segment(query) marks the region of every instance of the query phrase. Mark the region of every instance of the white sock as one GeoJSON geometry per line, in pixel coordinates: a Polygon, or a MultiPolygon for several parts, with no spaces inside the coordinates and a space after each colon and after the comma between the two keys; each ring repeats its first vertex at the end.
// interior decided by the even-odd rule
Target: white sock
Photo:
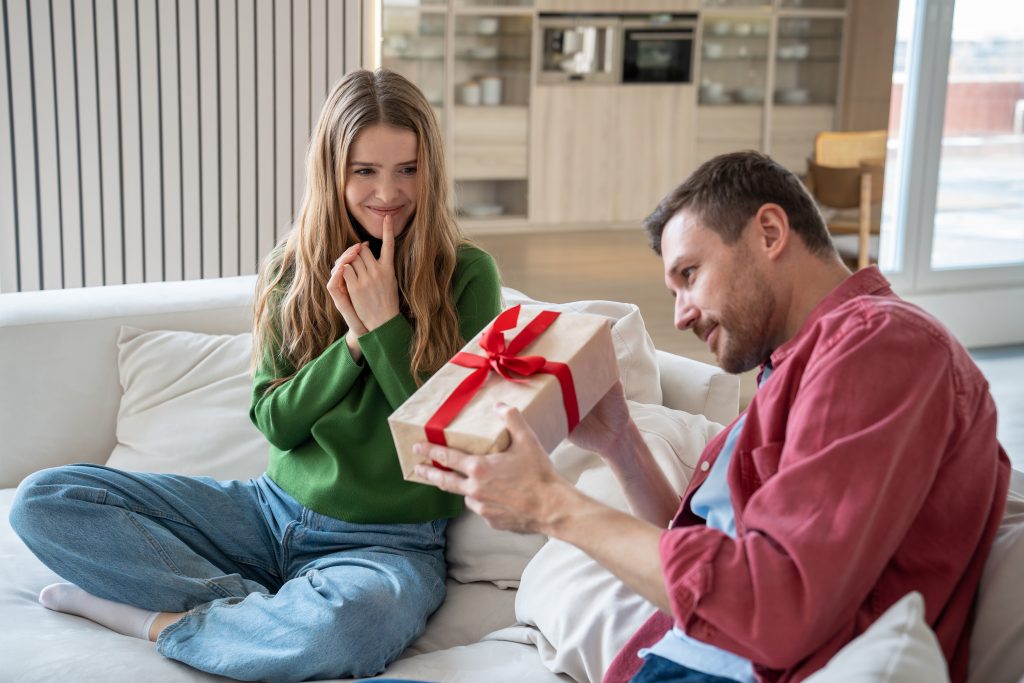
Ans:
{"type": "Polygon", "coordinates": [[[56,583],[46,587],[40,592],[38,600],[47,609],[84,617],[121,634],[142,639],[149,640],[149,630],[154,620],[160,613],[147,610],[97,597],[70,583],[56,583]]]}

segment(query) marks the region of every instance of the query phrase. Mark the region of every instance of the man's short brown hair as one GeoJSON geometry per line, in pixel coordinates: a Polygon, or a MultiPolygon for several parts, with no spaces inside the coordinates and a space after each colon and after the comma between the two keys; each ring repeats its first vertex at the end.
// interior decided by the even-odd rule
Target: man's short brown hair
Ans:
{"type": "Polygon", "coordinates": [[[756,151],[743,151],[718,156],[702,164],[680,185],[667,195],[644,222],[653,249],[660,255],[662,234],[668,221],[683,208],[693,211],[704,226],[716,232],[726,244],[733,244],[739,239],[751,217],[766,203],[778,204],[786,213],[791,227],[811,252],[824,257],[836,252],[823,219],[814,201],[800,180],[791,172],[767,156],[756,151]]]}

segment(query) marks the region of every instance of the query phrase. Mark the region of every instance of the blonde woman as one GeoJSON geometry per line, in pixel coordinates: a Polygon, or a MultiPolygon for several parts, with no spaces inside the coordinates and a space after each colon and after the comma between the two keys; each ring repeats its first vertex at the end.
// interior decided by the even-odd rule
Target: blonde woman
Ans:
{"type": "Polygon", "coordinates": [[[14,528],[41,560],[70,582],[45,587],[39,597],[45,607],[82,616],[125,634],[155,641],[158,652],[202,670],[242,680],[288,681],[375,675],[414,641],[444,597],[446,520],[462,510],[462,498],[403,480],[385,418],[500,310],[500,285],[493,259],[464,240],[455,224],[437,121],[423,94],[405,78],[385,70],[352,72],[339,82],[326,101],[310,147],[306,195],[294,227],[264,263],[257,284],[254,323],[254,389],[250,417],[271,443],[267,474],[247,482],[123,472],[93,465],[77,465],[38,472],[22,484],[11,517],[14,528]]]}

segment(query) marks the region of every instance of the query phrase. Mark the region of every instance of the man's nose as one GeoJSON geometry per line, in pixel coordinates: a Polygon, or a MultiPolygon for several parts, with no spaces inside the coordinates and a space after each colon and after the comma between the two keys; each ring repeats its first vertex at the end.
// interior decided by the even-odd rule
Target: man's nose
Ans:
{"type": "Polygon", "coordinates": [[[684,331],[690,328],[696,323],[699,318],[699,310],[685,296],[677,295],[674,309],[675,327],[680,330],[684,331]]]}

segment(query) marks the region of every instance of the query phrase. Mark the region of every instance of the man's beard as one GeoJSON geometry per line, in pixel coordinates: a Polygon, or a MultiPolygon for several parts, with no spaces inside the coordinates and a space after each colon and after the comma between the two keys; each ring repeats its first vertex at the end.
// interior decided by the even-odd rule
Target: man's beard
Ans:
{"type": "Polygon", "coordinates": [[[776,300],[764,277],[750,269],[742,276],[743,280],[731,287],[718,324],[720,328],[717,358],[720,367],[728,373],[739,374],[759,366],[767,360],[772,350],[769,329],[776,304],[776,300]],[[746,292],[747,299],[739,299],[738,292],[746,292]]]}

